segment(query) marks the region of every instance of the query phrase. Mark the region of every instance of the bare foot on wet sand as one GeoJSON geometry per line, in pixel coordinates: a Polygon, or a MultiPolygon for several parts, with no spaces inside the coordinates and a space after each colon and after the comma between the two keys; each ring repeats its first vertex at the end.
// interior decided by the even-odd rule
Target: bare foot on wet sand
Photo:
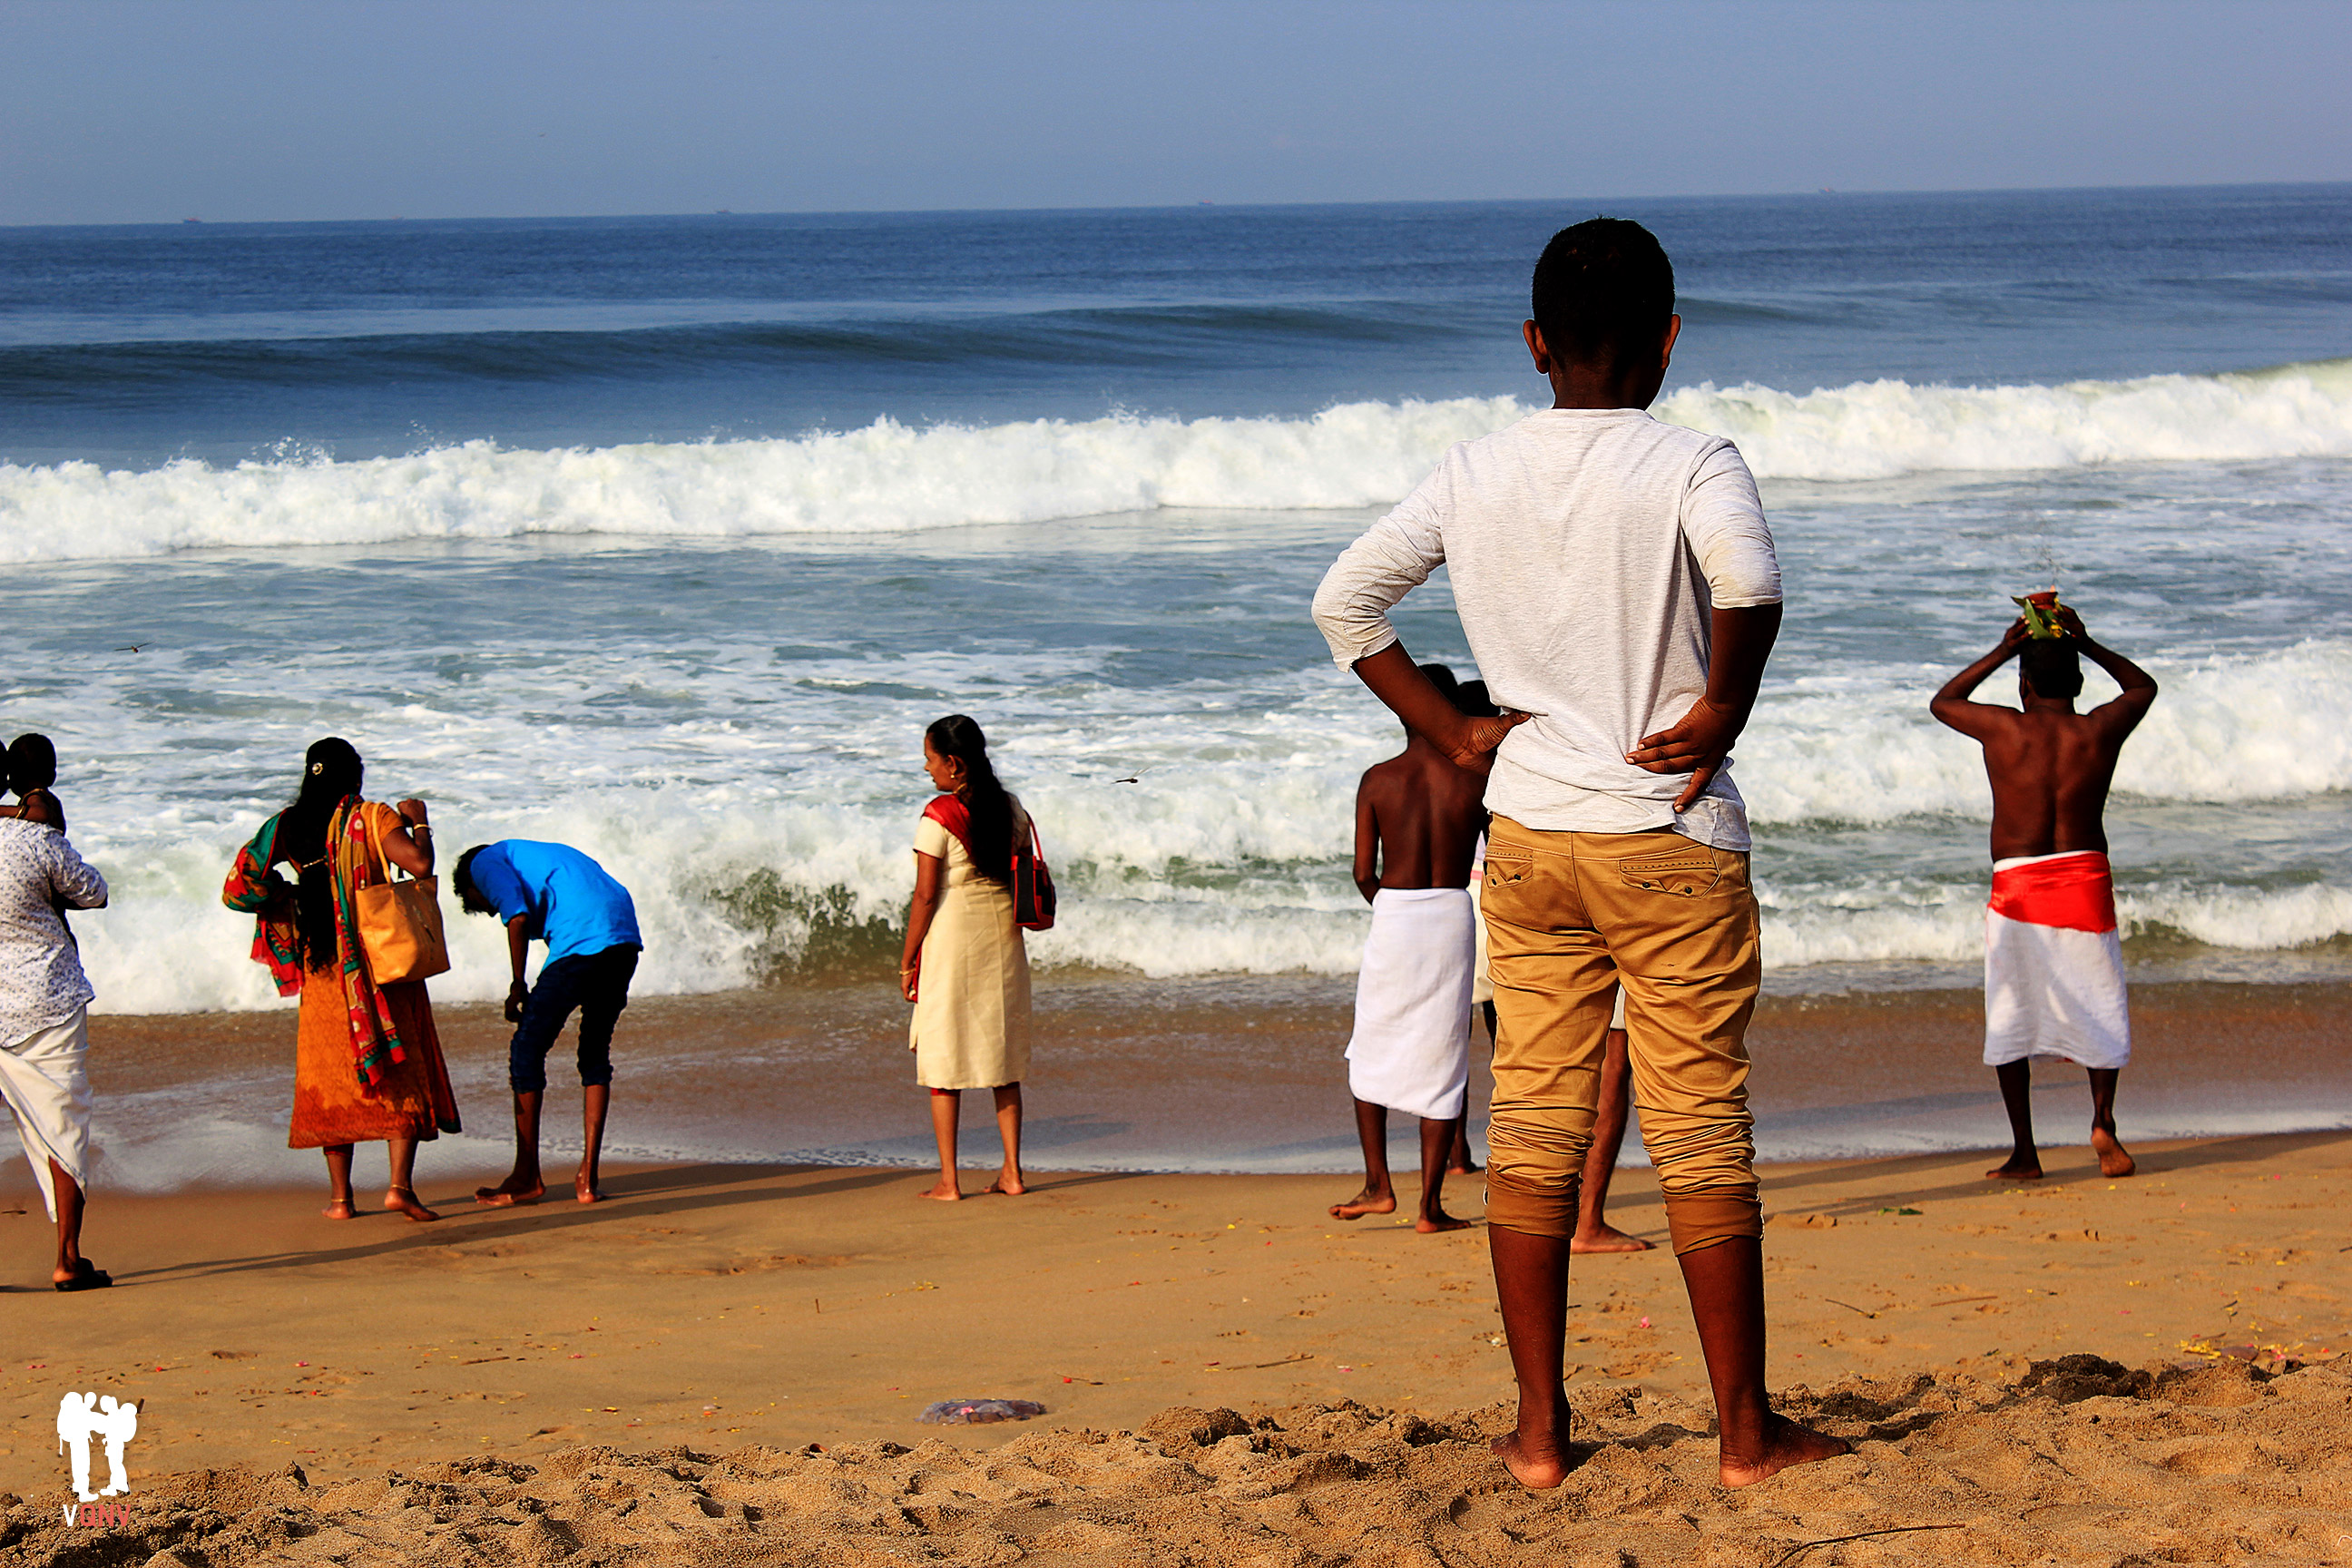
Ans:
{"type": "Polygon", "coordinates": [[[350,1197],[331,1198],[329,1204],[320,1211],[323,1216],[331,1220],[349,1220],[354,1217],[353,1205],[350,1197]]]}
{"type": "Polygon", "coordinates": [[[1351,1222],[1367,1215],[1392,1213],[1397,1205],[1393,1193],[1376,1194],[1368,1187],[1350,1199],[1332,1205],[1328,1211],[1332,1217],[1351,1222]]]}
{"type": "Polygon", "coordinates": [[[1416,1219],[1415,1229],[1418,1234],[1436,1234],[1470,1228],[1473,1222],[1453,1216],[1439,1208],[1423,1211],[1416,1219]]]}
{"type": "Polygon", "coordinates": [[[605,1195],[584,1173],[575,1176],[574,1186],[575,1198],[578,1203],[585,1205],[606,1201],[605,1195]]]}
{"type": "Polygon", "coordinates": [[[1653,1249],[1654,1243],[1632,1236],[1604,1223],[1588,1230],[1580,1228],[1570,1239],[1570,1251],[1573,1255],[1635,1253],[1653,1249]]]}
{"type": "Polygon", "coordinates": [[[2091,1131],[2090,1144],[2098,1155],[2101,1173],[2107,1178],[2128,1177],[2136,1173],[2136,1161],[2110,1131],[2094,1126],[2091,1131]]]}
{"type": "Polygon", "coordinates": [[[1843,1439],[1822,1434],[1776,1415],[1768,1416],[1761,1455],[1753,1458],[1736,1458],[1726,1453],[1720,1457],[1719,1472],[1723,1486],[1735,1489],[1755,1485],[1787,1468],[1853,1453],[1853,1446],[1843,1439]]]}
{"type": "Polygon", "coordinates": [[[421,1204],[413,1191],[406,1188],[387,1188],[383,1206],[387,1211],[404,1214],[413,1221],[420,1223],[435,1221],[440,1217],[437,1213],[421,1204]]]}
{"type": "Polygon", "coordinates": [[[511,1175],[497,1186],[477,1188],[474,1195],[476,1203],[488,1206],[518,1206],[536,1204],[545,1195],[544,1183],[535,1178],[527,1181],[511,1175]]]}
{"type": "Polygon", "coordinates": [[[2037,1157],[2013,1157],[2000,1166],[1984,1172],[1985,1178],[1992,1180],[2024,1182],[2043,1180],[2043,1173],[2037,1157]]]}
{"type": "Polygon", "coordinates": [[[960,1202],[962,1196],[958,1184],[943,1178],[929,1188],[916,1194],[919,1198],[945,1202],[960,1202]]]}
{"type": "Polygon", "coordinates": [[[1024,1196],[1030,1191],[1019,1177],[1001,1175],[984,1189],[984,1194],[1024,1196]]]}
{"type": "Polygon", "coordinates": [[[1537,1448],[1526,1443],[1517,1431],[1494,1439],[1489,1447],[1515,1481],[1530,1489],[1546,1490],[1559,1487],[1571,1468],[1564,1456],[1553,1448],[1537,1448]]]}

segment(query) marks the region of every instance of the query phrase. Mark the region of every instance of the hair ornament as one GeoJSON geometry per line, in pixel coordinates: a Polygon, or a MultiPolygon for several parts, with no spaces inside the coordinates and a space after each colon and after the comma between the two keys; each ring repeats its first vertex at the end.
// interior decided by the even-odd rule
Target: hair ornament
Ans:
{"type": "Polygon", "coordinates": [[[310,765],[309,771],[312,776],[322,776],[324,770],[324,763],[320,762],[313,762],[310,765]]]}

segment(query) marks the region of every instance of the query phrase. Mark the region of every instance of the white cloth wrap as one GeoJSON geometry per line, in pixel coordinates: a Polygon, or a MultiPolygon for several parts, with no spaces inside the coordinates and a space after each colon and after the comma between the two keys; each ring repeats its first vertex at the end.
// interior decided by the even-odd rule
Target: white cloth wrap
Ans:
{"type": "Polygon", "coordinates": [[[83,1007],[64,1021],[45,1027],[0,1049],[0,1091],[15,1118],[19,1137],[52,1220],[57,1216],[57,1204],[49,1162],[53,1159],[77,1184],[87,1190],[90,1096],[85,1064],[88,1049],[87,1012],[83,1007]]]}
{"type": "MultiPolygon", "coordinates": [[[[2036,1056],[2068,1059],[2088,1068],[2118,1069],[2129,1063],[2130,1034],[2120,933],[2037,925],[2013,920],[1989,909],[1986,913],[1986,1031],[1983,1062],[1995,1067],[2036,1056]]],[[[1995,871],[2056,857],[2030,857],[1995,862],[1995,871]]]]}
{"type": "Polygon", "coordinates": [[[1376,893],[1357,992],[1354,1028],[1346,1054],[1351,1096],[1425,1119],[1446,1120],[1463,1115],[1465,1102],[1476,914],[1466,889],[1382,889],[1376,893]]]}

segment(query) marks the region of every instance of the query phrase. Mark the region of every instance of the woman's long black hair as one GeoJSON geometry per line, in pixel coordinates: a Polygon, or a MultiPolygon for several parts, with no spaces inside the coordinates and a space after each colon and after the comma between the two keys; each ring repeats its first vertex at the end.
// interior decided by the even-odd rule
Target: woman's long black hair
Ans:
{"type": "Polygon", "coordinates": [[[965,785],[959,793],[970,813],[970,850],[978,874],[991,880],[1003,882],[1010,879],[1013,849],[1013,818],[1011,799],[996,776],[987,752],[985,736],[977,721],[967,716],[955,713],[935,721],[925,731],[927,741],[940,755],[962,762],[965,769],[965,785]]]}
{"type": "Polygon", "coordinates": [[[339,805],[360,793],[363,778],[363,761],[349,742],[332,737],[318,741],[308,750],[299,793],[281,815],[276,848],[299,867],[296,928],[304,966],[319,971],[331,967],[338,958],[330,845],[326,841],[327,831],[339,805]]]}

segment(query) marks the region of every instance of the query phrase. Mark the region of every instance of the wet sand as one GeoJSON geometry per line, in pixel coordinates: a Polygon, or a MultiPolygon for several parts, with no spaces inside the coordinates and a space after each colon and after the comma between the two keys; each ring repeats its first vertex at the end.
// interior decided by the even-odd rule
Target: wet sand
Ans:
{"type": "MultiPolygon", "coordinates": [[[[1228,977],[1213,981],[1078,980],[1048,973],[1038,984],[1037,1046],[1029,1089],[1028,1161],[1039,1169],[1341,1173],[1357,1160],[1341,1057],[1350,1024],[1352,982],[1314,977],[1228,977]]],[[[906,1047],[906,1005],[883,986],[639,998],[624,1016],[614,1049],[617,1080],[609,1150],[639,1161],[918,1165],[933,1158],[927,1111],[906,1047]]],[[[1993,1076],[1980,1065],[1981,997],[1973,989],[1765,996],[1751,1032],[1759,1151],[1766,1159],[1822,1158],[1995,1146],[2007,1137],[1993,1076]]],[[[92,1061],[104,1188],[315,1181],[318,1157],[283,1149],[295,1023],[290,1013],[94,1018],[92,1061]]],[[[2137,1053],[2117,1102],[2127,1139],[2352,1127],[2352,985],[2185,983],[2134,986],[2137,1053]]],[[[425,1178],[501,1171],[510,1155],[504,1050],[509,1030],[491,1006],[442,1005],[436,1009],[468,1131],[424,1151],[425,1178]]],[[[2037,1069],[2037,1121],[2044,1141],[2079,1146],[2088,1128],[2083,1073],[2058,1066],[2037,1069]]],[[[551,1058],[550,1146],[577,1148],[576,1099],[564,1045],[551,1058]]],[[[993,1128],[977,1099],[967,1110],[967,1156],[993,1158],[993,1128]]],[[[1472,1121],[1485,1115],[1484,1029],[1474,1042],[1472,1121]]],[[[1407,1118],[1391,1119],[1400,1144],[1413,1135],[1407,1118]]]]}
{"type": "MultiPolygon", "coordinates": [[[[1773,1166],[1765,1178],[1774,1388],[1864,1443],[1862,1455],[1736,1498],[1714,1490],[1702,1369],[1675,1268],[1664,1252],[1580,1260],[1572,1281],[1571,1375],[1597,1450],[1558,1498],[1503,1489],[1475,1439],[1499,1427],[1510,1385],[1480,1230],[1427,1238],[1385,1220],[1343,1226],[1321,1214],[1349,1184],[1306,1176],[1048,1174],[1030,1197],[927,1205],[907,1171],[698,1165],[616,1173],[610,1204],[478,1211],[450,1180],[422,1184],[445,1221],[320,1220],[310,1189],[104,1197],[92,1212],[89,1249],[122,1284],[80,1298],[21,1285],[11,1297],[0,1486],[24,1500],[0,1529],[33,1562],[94,1540],[57,1522],[66,1489],[52,1429],[60,1391],[92,1387],[146,1401],[132,1460],[134,1562],[170,1545],[186,1561],[551,1561],[656,1546],[667,1560],[736,1560],[791,1543],[793,1562],[1066,1562],[1582,1561],[1612,1541],[1648,1562],[1770,1560],[1768,1547],[1885,1524],[1959,1521],[1938,1552],[1990,1563],[2027,1538],[2064,1562],[2239,1538],[2282,1560],[2323,1560],[2315,1509],[2352,1497],[2352,1385],[2328,1368],[2352,1331],[2351,1135],[2149,1144],[2137,1178],[2109,1184],[2079,1151],[2054,1151],[2039,1186],[1988,1184],[1981,1155],[1773,1166]],[[933,1399],[1031,1398],[1048,1414],[1020,1425],[941,1429],[915,1419],[933,1399]],[[2231,1364],[2232,1371],[2159,1384],[2122,1370],[2231,1364]],[[2070,1353],[2111,1360],[2063,1385],[2044,1363],[2070,1353]],[[1167,1418],[1171,1407],[1255,1415],[1167,1418]]],[[[37,1208],[0,1221],[0,1254],[33,1281],[46,1229],[37,1208]]],[[[1655,1187],[1625,1172],[1614,1214],[1632,1231],[1662,1235],[1655,1187]]],[[[1842,1548],[1848,1563],[1916,1561],[1899,1541],[1842,1548]]]]}

